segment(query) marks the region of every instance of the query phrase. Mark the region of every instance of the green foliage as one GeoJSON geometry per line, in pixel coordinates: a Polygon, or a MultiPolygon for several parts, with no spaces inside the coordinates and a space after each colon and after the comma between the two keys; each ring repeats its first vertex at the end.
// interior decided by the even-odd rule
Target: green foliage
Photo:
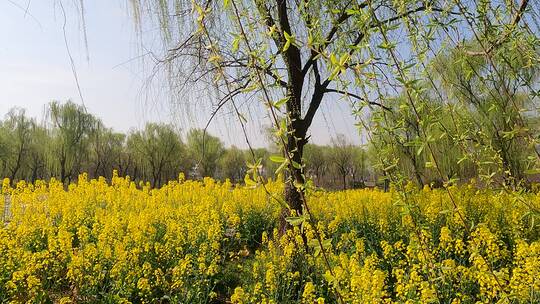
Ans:
{"type": "Polygon", "coordinates": [[[242,181],[247,171],[247,152],[241,150],[234,146],[229,147],[231,148],[225,149],[224,153],[220,157],[218,166],[219,176],[223,178],[229,178],[233,182],[238,182],[242,181]]]}
{"type": "MultiPolygon", "coordinates": [[[[198,158],[195,145],[192,149],[183,143],[181,136],[172,125],[149,123],[141,131],[132,131],[127,134],[119,133],[105,126],[100,120],[89,113],[83,107],[70,102],[65,103],[53,102],[48,106],[46,120],[42,124],[27,116],[25,110],[15,108],[8,113],[4,121],[0,123],[0,175],[9,178],[13,184],[20,180],[34,181],[38,179],[47,179],[53,177],[64,182],[74,181],[80,173],[87,172],[92,178],[104,177],[110,179],[115,169],[120,176],[128,176],[137,181],[147,181],[157,187],[177,178],[180,171],[189,176],[195,168],[198,158]]],[[[206,161],[212,160],[213,175],[240,181],[246,170],[245,151],[235,148],[225,149],[217,138],[208,134],[207,141],[214,149],[206,161]]],[[[256,153],[261,155],[268,152],[263,149],[256,153]]],[[[199,134],[198,130],[189,134],[199,134]]]]}
{"type": "Polygon", "coordinates": [[[51,131],[49,147],[50,150],[48,162],[54,175],[59,177],[61,181],[65,183],[75,178],[81,170],[84,162],[87,156],[85,152],[87,151],[89,144],[90,130],[97,122],[94,116],[88,113],[84,107],[69,101],[62,103],[54,101],[49,104],[47,111],[48,122],[51,127],[51,131]]]}
{"type": "Polygon", "coordinates": [[[127,140],[127,144],[128,150],[132,152],[139,165],[139,169],[146,180],[151,180],[154,187],[159,187],[169,180],[174,180],[177,176],[179,172],[184,172],[190,169],[190,164],[187,150],[180,138],[180,136],[171,125],[162,124],[148,123],[143,130],[131,133],[127,140]]]}
{"type": "Polygon", "coordinates": [[[187,144],[190,155],[196,162],[196,172],[200,177],[213,176],[216,172],[218,165],[219,159],[222,155],[224,151],[223,144],[218,137],[213,136],[200,129],[191,129],[187,135],[187,144]]]}

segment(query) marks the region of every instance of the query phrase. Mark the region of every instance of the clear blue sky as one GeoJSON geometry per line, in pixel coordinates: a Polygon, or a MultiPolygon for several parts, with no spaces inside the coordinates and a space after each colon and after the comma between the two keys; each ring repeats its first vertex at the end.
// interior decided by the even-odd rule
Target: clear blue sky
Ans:
{"type": "MultiPolygon", "coordinates": [[[[116,130],[125,132],[132,128],[139,128],[149,121],[159,121],[172,122],[184,129],[204,126],[209,112],[209,108],[193,108],[188,117],[179,113],[162,92],[145,88],[151,66],[146,66],[136,59],[140,45],[134,31],[133,24],[126,8],[127,1],[115,0],[85,1],[85,14],[88,42],[88,60],[79,18],[73,5],[73,1],[63,1],[67,16],[66,36],[75,64],[86,108],[116,130]]],[[[72,71],[62,29],[64,18],[57,0],[0,0],[0,79],[0,117],[14,106],[26,108],[31,116],[41,118],[45,104],[52,100],[71,100],[81,103],[72,71]],[[28,14],[24,11],[29,2],[28,14]]],[[[348,106],[343,101],[323,104],[312,128],[315,142],[321,144],[328,143],[335,133],[344,133],[356,143],[359,139],[348,106]]],[[[209,131],[219,136],[228,144],[246,147],[241,132],[235,120],[223,114],[213,124],[209,131]]],[[[256,114],[250,125],[250,137],[256,146],[267,145],[260,129],[268,122],[256,114]]]]}

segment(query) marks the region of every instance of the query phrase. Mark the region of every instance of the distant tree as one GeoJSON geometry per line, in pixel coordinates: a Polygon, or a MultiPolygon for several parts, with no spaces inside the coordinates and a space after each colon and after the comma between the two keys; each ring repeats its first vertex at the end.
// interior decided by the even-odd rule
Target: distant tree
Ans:
{"type": "Polygon", "coordinates": [[[231,147],[225,150],[225,151],[219,160],[219,174],[221,178],[229,178],[233,182],[237,182],[242,181],[247,171],[246,160],[246,156],[245,152],[241,150],[234,146],[231,147]]]}
{"type": "Polygon", "coordinates": [[[29,171],[27,176],[33,183],[38,179],[44,179],[50,176],[50,173],[47,169],[47,152],[48,145],[51,141],[50,135],[45,128],[41,126],[34,122],[32,125],[31,134],[29,143],[28,164],[28,169],[29,171]]]}
{"type": "Polygon", "coordinates": [[[139,171],[138,173],[137,166],[138,166],[137,161],[136,152],[131,149],[134,148],[129,145],[129,135],[122,134],[125,138],[119,155],[117,155],[116,163],[118,167],[118,171],[119,175],[124,176],[130,176],[134,180],[140,180],[139,171]]]}
{"type": "Polygon", "coordinates": [[[7,176],[6,170],[8,159],[9,154],[8,135],[7,129],[4,127],[2,121],[0,121],[0,172],[2,176],[3,177],[7,176]]]}
{"type": "Polygon", "coordinates": [[[363,148],[355,145],[352,149],[352,158],[350,166],[350,171],[352,182],[352,187],[354,188],[359,186],[364,187],[369,173],[368,170],[368,161],[367,152],[363,148]]]}
{"type": "Polygon", "coordinates": [[[347,176],[351,175],[352,171],[353,164],[354,158],[354,146],[349,142],[347,140],[344,135],[338,134],[332,141],[332,145],[330,154],[330,158],[332,162],[336,172],[340,176],[342,183],[342,189],[347,189],[347,176]]]}
{"type": "Polygon", "coordinates": [[[49,145],[50,150],[49,157],[49,163],[54,176],[58,176],[62,182],[67,183],[76,177],[81,171],[83,162],[87,159],[90,133],[97,120],[87,112],[85,108],[70,101],[63,103],[54,101],[49,104],[47,111],[48,121],[51,127],[50,131],[52,139],[49,145]]]}
{"type": "Polygon", "coordinates": [[[187,135],[187,146],[192,158],[196,163],[196,172],[199,177],[211,177],[215,176],[216,171],[218,164],[220,158],[224,152],[224,147],[220,139],[207,133],[200,129],[191,129],[187,135]]]}
{"type": "Polygon", "coordinates": [[[118,162],[125,147],[124,142],[126,138],[125,134],[115,132],[111,129],[107,128],[100,122],[95,124],[90,135],[90,143],[91,157],[90,157],[92,172],[95,177],[102,176],[111,178],[113,170],[118,170],[119,166],[118,162]]]}
{"type": "Polygon", "coordinates": [[[304,154],[305,172],[309,178],[314,179],[316,185],[321,186],[321,182],[327,171],[329,166],[329,155],[327,147],[317,145],[313,144],[307,144],[304,149],[304,154]]]}
{"type": "Polygon", "coordinates": [[[27,158],[28,158],[31,134],[33,122],[32,119],[28,118],[24,109],[19,108],[15,108],[9,111],[3,124],[5,137],[7,144],[6,166],[11,182],[14,183],[20,172],[27,163],[27,158]]]}
{"type": "Polygon", "coordinates": [[[185,164],[188,161],[186,149],[181,140],[179,133],[175,131],[171,125],[165,124],[147,123],[144,130],[133,132],[127,138],[129,150],[133,151],[138,166],[134,167],[135,175],[139,174],[138,170],[141,170],[142,176],[149,178],[153,187],[160,187],[166,181],[174,178],[173,175],[177,175],[180,171],[185,171],[189,166],[185,164]]]}
{"type": "Polygon", "coordinates": [[[120,133],[116,133],[111,129],[105,127],[101,121],[97,121],[94,125],[90,133],[90,158],[89,169],[94,177],[102,176],[107,177],[111,177],[113,170],[120,168],[118,163],[124,148],[125,135],[120,133]]]}

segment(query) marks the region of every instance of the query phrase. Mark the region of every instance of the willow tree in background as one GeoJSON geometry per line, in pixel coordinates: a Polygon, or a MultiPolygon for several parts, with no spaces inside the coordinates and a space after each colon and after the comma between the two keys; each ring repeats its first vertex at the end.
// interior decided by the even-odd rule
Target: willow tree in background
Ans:
{"type": "Polygon", "coordinates": [[[46,128],[39,124],[35,122],[32,125],[29,147],[28,159],[27,164],[28,168],[28,172],[25,178],[26,178],[32,182],[34,182],[39,179],[45,179],[50,177],[50,173],[47,168],[47,157],[48,149],[51,138],[50,138],[46,128]]]}
{"type": "Polygon", "coordinates": [[[223,180],[227,178],[236,183],[242,181],[247,171],[246,160],[246,156],[245,152],[234,146],[232,146],[223,152],[218,162],[219,168],[218,170],[219,172],[218,176],[223,180]]]}
{"type": "Polygon", "coordinates": [[[187,146],[190,155],[193,160],[198,160],[195,164],[195,173],[201,178],[214,176],[218,167],[219,160],[225,151],[223,144],[219,138],[205,133],[204,130],[198,129],[191,129],[186,136],[187,146]]]}
{"type": "MultiPolygon", "coordinates": [[[[525,37],[517,36],[520,45],[508,45],[488,57],[459,48],[448,49],[437,56],[430,65],[433,71],[434,78],[440,85],[434,88],[452,104],[459,108],[461,119],[467,121],[465,129],[460,130],[466,140],[467,149],[477,151],[483,148],[486,152],[479,156],[484,164],[492,163],[492,171],[497,173],[506,184],[515,185],[526,180],[526,174],[534,167],[538,154],[537,146],[538,126],[535,121],[539,114],[538,93],[536,88],[540,74],[536,48],[531,47],[525,37]]],[[[450,118],[455,114],[448,113],[450,118]]],[[[465,154],[464,158],[471,158],[465,154]]],[[[490,174],[488,171],[481,174],[490,174]]]]}
{"type": "Polygon", "coordinates": [[[35,119],[28,116],[25,109],[17,108],[12,108],[6,116],[4,121],[0,123],[0,174],[4,177],[8,177],[13,185],[20,180],[25,180],[34,181],[38,178],[44,178],[47,176],[46,157],[48,146],[50,139],[46,130],[35,121],[35,119]]]}
{"type": "Polygon", "coordinates": [[[313,144],[307,144],[304,148],[304,171],[306,176],[314,181],[317,186],[321,187],[324,176],[328,175],[328,170],[330,167],[329,154],[329,149],[326,147],[313,144]]]}
{"type": "Polygon", "coordinates": [[[136,166],[134,174],[141,177],[146,180],[150,180],[153,187],[159,187],[168,181],[176,179],[179,172],[185,172],[189,171],[190,167],[187,150],[184,144],[181,140],[179,133],[175,131],[174,127],[168,124],[147,123],[143,130],[132,132],[127,139],[127,145],[129,150],[133,152],[133,155],[136,166]]]}
{"type": "Polygon", "coordinates": [[[118,170],[120,169],[119,162],[124,148],[124,143],[126,139],[126,135],[121,133],[114,132],[113,129],[105,127],[101,120],[96,119],[96,122],[90,131],[89,138],[89,160],[87,166],[88,173],[94,178],[102,177],[111,178],[113,173],[113,169],[118,170]]]}
{"type": "Polygon", "coordinates": [[[69,101],[64,103],[53,101],[48,105],[47,112],[48,124],[50,125],[51,141],[49,144],[48,163],[53,176],[57,176],[63,183],[68,183],[76,177],[80,173],[84,163],[87,159],[91,131],[97,120],[92,114],[87,113],[86,109],[82,106],[69,101]]]}
{"type": "Polygon", "coordinates": [[[527,181],[527,174],[538,172],[540,155],[538,150],[539,134],[533,118],[538,116],[538,105],[539,31],[537,16],[538,4],[527,1],[488,1],[478,2],[454,0],[449,2],[446,11],[449,18],[443,19],[435,14],[413,15],[399,28],[401,35],[407,38],[398,43],[391,31],[381,31],[381,42],[376,53],[390,65],[378,68],[368,67],[378,81],[363,82],[367,97],[373,88],[380,101],[393,109],[392,113],[379,111],[373,115],[368,128],[374,136],[383,135],[378,147],[385,176],[403,174],[404,163],[408,161],[420,186],[435,178],[444,183],[457,182],[460,177],[471,177],[475,171],[487,183],[497,180],[502,180],[501,186],[515,186],[527,181]]]}
{"type": "Polygon", "coordinates": [[[25,165],[28,161],[32,128],[35,122],[26,115],[25,109],[15,108],[9,111],[3,124],[3,128],[4,140],[8,143],[6,153],[5,163],[8,176],[13,184],[19,174],[23,170],[25,165]]]}
{"type": "Polygon", "coordinates": [[[337,174],[340,178],[342,183],[342,189],[345,190],[347,189],[347,176],[352,175],[352,171],[355,154],[355,147],[349,142],[347,140],[345,136],[339,133],[332,141],[332,147],[330,150],[330,159],[334,167],[337,174]]]}

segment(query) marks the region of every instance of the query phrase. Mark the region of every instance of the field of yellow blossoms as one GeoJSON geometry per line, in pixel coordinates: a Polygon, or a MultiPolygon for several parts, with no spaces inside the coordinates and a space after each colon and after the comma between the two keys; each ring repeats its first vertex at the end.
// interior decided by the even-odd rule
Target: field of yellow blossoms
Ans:
{"type": "MultiPolygon", "coordinates": [[[[401,191],[355,190],[340,192],[311,191],[308,200],[328,257],[329,269],[314,239],[314,228],[308,225],[298,226],[279,237],[276,224],[281,207],[262,189],[217,182],[213,180],[186,181],[181,178],[157,190],[116,176],[110,183],[105,180],[88,180],[84,175],[67,189],[58,181],[29,183],[20,182],[14,188],[4,179],[0,208],[3,222],[0,228],[0,303],[320,303],[479,303],[540,303],[540,194],[475,189],[473,185],[441,190],[407,188],[401,191]],[[307,238],[307,246],[302,240],[302,231],[307,238]]],[[[281,182],[271,182],[265,187],[277,196],[284,190],[281,182]]]]}

